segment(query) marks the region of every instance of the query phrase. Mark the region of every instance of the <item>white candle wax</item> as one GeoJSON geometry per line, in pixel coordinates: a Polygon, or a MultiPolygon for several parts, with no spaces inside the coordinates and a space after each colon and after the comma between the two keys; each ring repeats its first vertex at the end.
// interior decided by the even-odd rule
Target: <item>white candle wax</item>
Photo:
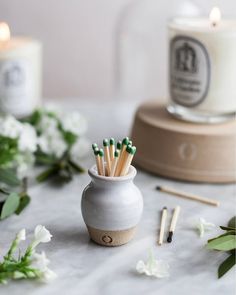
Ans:
{"type": "Polygon", "coordinates": [[[1,27],[2,23],[0,23],[0,112],[10,113],[18,117],[23,117],[28,115],[40,104],[41,94],[41,55],[42,47],[39,41],[24,37],[16,37],[10,38],[10,34],[7,38],[4,26],[1,27]]]}
{"type": "Polygon", "coordinates": [[[170,49],[170,92],[171,100],[177,104],[197,111],[215,114],[219,114],[232,113],[236,111],[236,20],[213,20],[198,18],[187,18],[185,19],[174,19],[169,25],[170,49]]]}

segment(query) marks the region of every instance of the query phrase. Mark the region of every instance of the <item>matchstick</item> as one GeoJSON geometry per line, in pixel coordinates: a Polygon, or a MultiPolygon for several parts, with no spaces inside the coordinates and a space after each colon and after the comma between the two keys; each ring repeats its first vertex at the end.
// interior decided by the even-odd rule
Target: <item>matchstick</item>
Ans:
{"type": "Polygon", "coordinates": [[[156,188],[157,190],[181,197],[191,200],[193,200],[207,204],[215,206],[219,206],[220,202],[216,200],[210,199],[196,195],[185,192],[178,191],[174,189],[168,187],[164,187],[158,186],[156,188]]]}
{"type": "Polygon", "coordinates": [[[136,147],[135,146],[131,147],[129,144],[126,149],[127,155],[124,156],[123,166],[122,167],[121,171],[119,175],[122,176],[126,175],[128,173],[129,169],[131,163],[133,158],[136,151],[136,147]]]}
{"type": "Polygon", "coordinates": [[[108,139],[104,139],[103,142],[105,157],[107,172],[107,176],[110,176],[111,168],[110,154],[109,147],[109,143],[108,139]]]}
{"type": "Polygon", "coordinates": [[[104,158],[104,154],[103,149],[100,149],[99,152],[99,157],[101,168],[101,174],[99,175],[105,176],[105,171],[104,158]]]}
{"type": "Polygon", "coordinates": [[[121,150],[122,146],[122,142],[120,141],[118,141],[117,144],[117,150],[121,150]]]}
{"type": "Polygon", "coordinates": [[[116,150],[114,154],[114,158],[112,162],[111,169],[111,171],[110,176],[113,177],[114,177],[115,173],[115,170],[118,162],[119,156],[120,151],[118,150],[116,150]]]}
{"type": "Polygon", "coordinates": [[[109,149],[110,155],[110,161],[112,162],[114,158],[115,148],[115,139],[114,138],[110,138],[110,145],[109,149]]]}
{"type": "Polygon", "coordinates": [[[163,244],[164,233],[166,220],[167,218],[167,207],[164,207],[162,210],[161,224],[160,228],[160,232],[158,244],[161,245],[163,244]]]}
{"type": "Polygon", "coordinates": [[[177,206],[174,210],[174,211],[171,222],[169,233],[167,240],[168,243],[171,243],[172,241],[173,236],[175,229],[179,214],[180,210],[180,206],[177,206]]]}
{"type": "Polygon", "coordinates": [[[122,166],[123,168],[123,163],[125,155],[126,149],[129,143],[129,138],[127,137],[125,137],[122,142],[122,145],[120,154],[118,162],[115,173],[115,176],[119,176],[121,172],[122,166]]]}
{"type": "Polygon", "coordinates": [[[96,148],[94,149],[94,153],[96,161],[97,171],[99,175],[102,175],[101,164],[99,154],[99,150],[100,149],[96,148]]]}

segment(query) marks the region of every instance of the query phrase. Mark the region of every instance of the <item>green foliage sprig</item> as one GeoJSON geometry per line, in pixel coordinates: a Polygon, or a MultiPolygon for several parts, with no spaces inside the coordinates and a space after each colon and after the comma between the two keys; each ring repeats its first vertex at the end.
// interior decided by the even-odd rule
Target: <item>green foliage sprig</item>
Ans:
{"type": "Polygon", "coordinates": [[[220,278],[228,272],[236,263],[236,255],[235,257],[236,251],[236,217],[234,217],[228,222],[228,226],[220,226],[221,229],[225,231],[225,233],[212,239],[208,240],[207,248],[213,250],[215,250],[227,252],[228,256],[226,260],[222,262],[218,269],[218,277],[220,278]]]}

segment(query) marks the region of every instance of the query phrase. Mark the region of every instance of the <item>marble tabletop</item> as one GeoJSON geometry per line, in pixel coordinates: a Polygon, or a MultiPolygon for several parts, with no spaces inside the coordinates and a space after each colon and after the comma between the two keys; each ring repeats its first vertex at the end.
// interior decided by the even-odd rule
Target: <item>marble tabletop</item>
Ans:
{"type": "MultiPolygon", "coordinates": [[[[0,286],[0,294],[25,295],[73,294],[88,295],[100,294],[104,295],[159,294],[190,294],[194,295],[205,294],[236,294],[235,274],[233,270],[220,280],[217,279],[217,267],[225,257],[224,253],[210,251],[204,248],[208,239],[218,234],[221,230],[215,229],[200,239],[195,229],[195,225],[200,216],[218,225],[225,225],[230,217],[235,214],[235,202],[236,188],[234,184],[226,185],[198,184],[181,182],[162,178],[139,170],[135,182],[142,192],[144,200],[144,213],[134,240],[124,246],[111,248],[99,246],[90,241],[81,215],[80,204],[82,190],[89,181],[89,177],[86,173],[75,177],[73,181],[64,186],[56,187],[45,183],[39,184],[32,182],[30,189],[32,201],[29,207],[19,216],[15,216],[0,222],[0,255],[4,254],[16,232],[25,227],[31,235],[35,226],[39,224],[45,225],[53,235],[51,243],[40,245],[40,249],[45,250],[51,262],[50,267],[57,273],[58,278],[49,284],[24,281],[12,282],[8,285],[0,286]],[[157,234],[160,223],[160,211],[164,205],[172,209],[177,205],[181,205],[181,211],[173,243],[169,244],[165,243],[161,247],[157,245],[157,234]],[[158,279],[138,274],[135,269],[138,259],[147,260],[148,249],[152,249],[156,258],[164,260],[170,264],[170,278],[158,279]],[[154,189],[158,185],[165,185],[218,200],[222,203],[218,208],[182,199],[158,192],[154,189]]],[[[62,105],[69,110],[78,109],[87,117],[89,124],[88,136],[92,142],[111,136],[121,138],[128,135],[136,105],[124,103],[80,103],[75,100],[66,100],[62,105]]],[[[92,155],[82,161],[85,168],[91,167],[93,161],[92,155]]]]}

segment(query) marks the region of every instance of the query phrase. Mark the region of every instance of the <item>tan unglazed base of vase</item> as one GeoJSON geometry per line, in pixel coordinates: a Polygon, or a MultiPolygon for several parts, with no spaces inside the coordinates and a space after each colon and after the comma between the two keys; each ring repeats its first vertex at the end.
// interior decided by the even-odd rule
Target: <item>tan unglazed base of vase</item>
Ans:
{"type": "Polygon", "coordinates": [[[94,228],[91,227],[87,225],[88,231],[91,239],[95,242],[100,245],[111,247],[115,246],[119,246],[128,243],[134,236],[136,229],[136,227],[131,228],[126,230],[116,231],[109,231],[101,230],[94,228]]]}

